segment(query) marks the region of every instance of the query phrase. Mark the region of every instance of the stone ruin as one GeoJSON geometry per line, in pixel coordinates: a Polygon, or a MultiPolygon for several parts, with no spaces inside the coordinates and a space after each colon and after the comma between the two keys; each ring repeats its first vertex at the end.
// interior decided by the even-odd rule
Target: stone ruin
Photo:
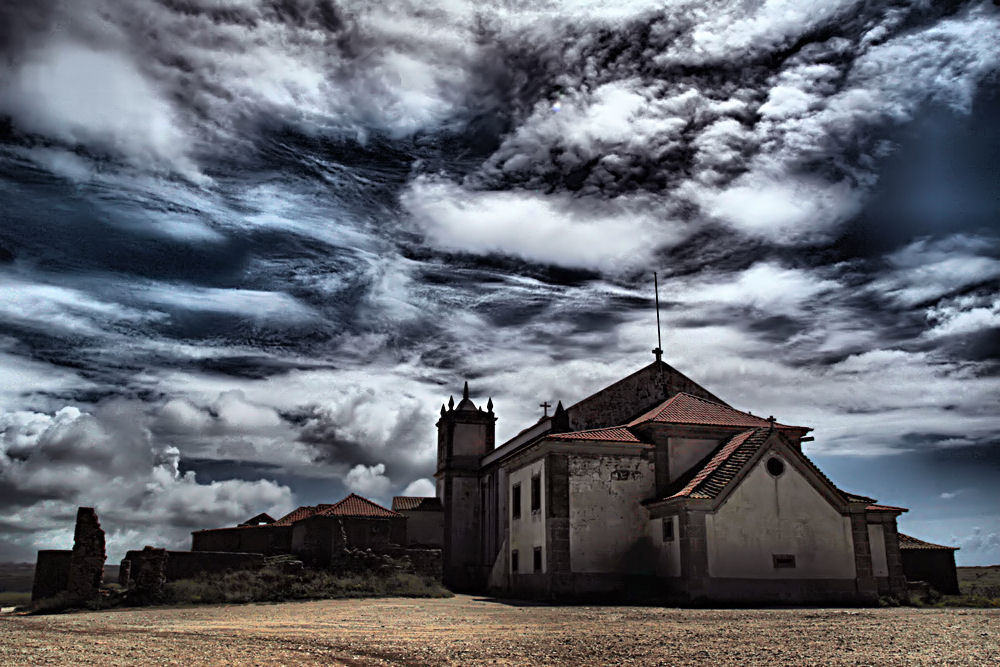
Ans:
{"type": "Polygon", "coordinates": [[[106,557],[104,532],[100,525],[96,512],[93,507],[80,507],[77,514],[73,550],[39,550],[32,592],[32,603],[62,595],[71,603],[86,603],[99,597],[106,557]]]}
{"type": "Polygon", "coordinates": [[[103,571],[106,558],[105,543],[105,534],[100,525],[94,508],[82,507],[78,509],[74,537],[74,545],[70,562],[67,586],[67,593],[71,599],[85,601],[97,597],[103,578],[103,571]]]}
{"type": "Polygon", "coordinates": [[[167,578],[168,553],[166,549],[149,546],[145,546],[142,551],[128,553],[130,557],[122,561],[122,566],[127,574],[119,576],[123,586],[129,587],[133,600],[142,604],[147,604],[156,602],[162,599],[167,578]]]}

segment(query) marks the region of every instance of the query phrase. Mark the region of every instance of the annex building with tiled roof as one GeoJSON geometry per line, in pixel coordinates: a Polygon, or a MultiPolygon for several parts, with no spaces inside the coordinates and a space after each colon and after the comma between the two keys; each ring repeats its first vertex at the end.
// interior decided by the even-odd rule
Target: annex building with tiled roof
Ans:
{"type": "Polygon", "coordinates": [[[357,494],[352,493],[336,503],[301,506],[275,520],[265,514],[258,515],[233,527],[199,530],[192,533],[192,552],[228,552],[261,554],[267,556],[289,554],[297,556],[310,565],[327,565],[338,551],[349,548],[382,550],[406,545],[408,541],[406,530],[407,519],[404,515],[357,494]]]}
{"type": "MultiPolygon", "coordinates": [[[[437,500],[440,504],[445,583],[456,590],[560,598],[647,593],[663,598],[747,602],[872,602],[884,595],[905,596],[906,586],[896,520],[905,509],[840,490],[802,451],[811,429],[737,409],[661,360],[659,352],[651,364],[566,408],[562,405],[503,444],[496,444],[493,400],[477,408],[466,384],[461,401],[442,406],[438,423],[437,500]]],[[[421,505],[414,498],[396,498],[394,509],[409,511],[421,505]]]]}

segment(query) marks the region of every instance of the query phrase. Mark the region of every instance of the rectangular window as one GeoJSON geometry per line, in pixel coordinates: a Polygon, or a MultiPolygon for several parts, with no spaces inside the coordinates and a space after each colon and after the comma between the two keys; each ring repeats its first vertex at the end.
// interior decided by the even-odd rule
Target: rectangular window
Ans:
{"type": "Polygon", "coordinates": [[[773,554],[773,568],[796,568],[795,556],[787,554],[773,554]]]}
{"type": "Polygon", "coordinates": [[[519,483],[513,485],[512,490],[512,515],[513,519],[519,519],[521,515],[521,485],[519,483]]]}
{"type": "Polygon", "coordinates": [[[540,475],[533,475],[531,481],[531,511],[533,512],[540,511],[541,507],[541,480],[540,475]]]}
{"type": "Polygon", "coordinates": [[[662,536],[663,542],[670,542],[674,540],[674,524],[673,517],[666,517],[662,519],[662,536]]]}
{"type": "Polygon", "coordinates": [[[519,561],[518,550],[511,550],[511,572],[516,574],[519,570],[519,561]]]}
{"type": "Polygon", "coordinates": [[[534,572],[542,572],[542,547],[534,547],[534,553],[533,555],[534,559],[533,566],[534,572]]]}

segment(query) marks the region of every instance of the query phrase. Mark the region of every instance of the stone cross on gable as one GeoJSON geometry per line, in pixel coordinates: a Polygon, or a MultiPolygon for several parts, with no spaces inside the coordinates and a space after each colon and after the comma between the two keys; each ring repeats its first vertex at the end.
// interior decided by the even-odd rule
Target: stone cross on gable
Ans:
{"type": "Polygon", "coordinates": [[[552,405],[548,402],[546,401],[541,404],[540,403],[540,407],[543,407],[543,418],[548,416],[547,415],[547,409],[552,405]]]}

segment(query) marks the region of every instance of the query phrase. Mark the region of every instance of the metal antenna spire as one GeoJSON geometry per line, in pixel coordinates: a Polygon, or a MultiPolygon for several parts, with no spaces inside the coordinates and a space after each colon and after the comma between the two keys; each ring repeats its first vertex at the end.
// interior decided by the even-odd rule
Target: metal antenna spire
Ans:
{"type": "Polygon", "coordinates": [[[655,356],[657,362],[661,362],[662,358],[662,343],[661,336],[660,313],[660,308],[658,294],[658,282],[657,273],[653,272],[656,310],[657,328],[657,347],[652,351],[655,356]]]}

